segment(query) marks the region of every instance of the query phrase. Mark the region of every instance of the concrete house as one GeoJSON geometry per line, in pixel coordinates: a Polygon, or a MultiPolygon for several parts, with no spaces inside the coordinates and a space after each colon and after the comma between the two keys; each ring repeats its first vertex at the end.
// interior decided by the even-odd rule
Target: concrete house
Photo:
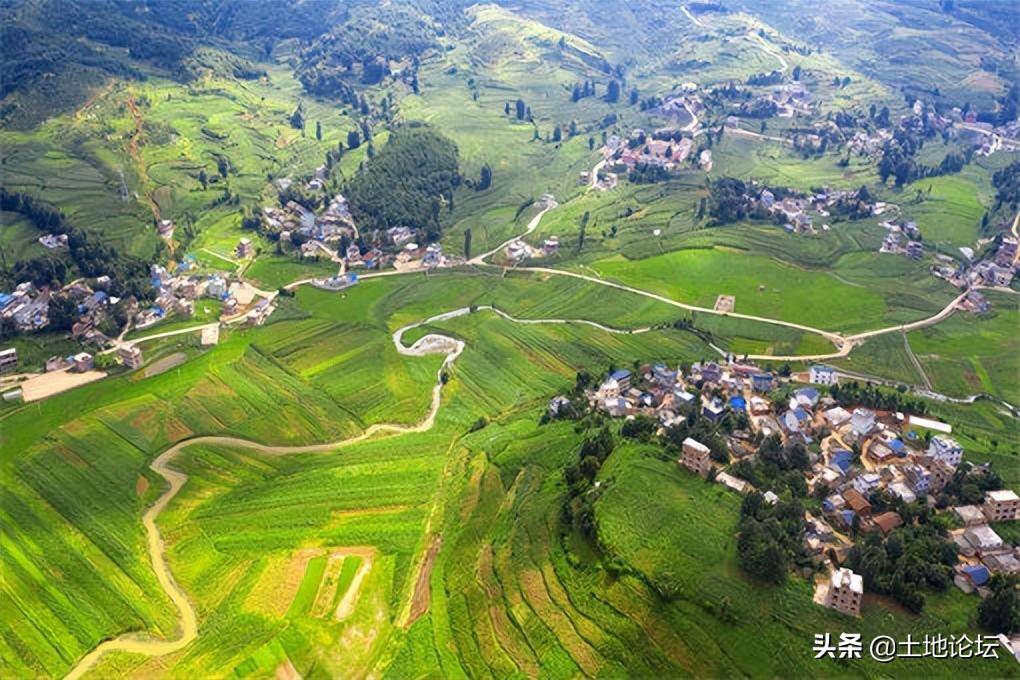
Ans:
{"type": "Polygon", "coordinates": [[[821,365],[812,365],[809,370],[809,381],[814,384],[827,385],[837,384],[838,380],[838,376],[836,370],[832,367],[821,365]]]}
{"type": "Polygon", "coordinates": [[[962,460],[964,451],[961,445],[952,438],[938,435],[931,439],[926,453],[933,458],[941,460],[950,466],[955,468],[962,460]]]}
{"type": "Polygon", "coordinates": [[[828,606],[847,615],[860,616],[860,607],[863,596],[863,578],[848,568],[840,568],[833,571],[830,579],[828,599],[828,606]]]}
{"type": "Polygon", "coordinates": [[[682,443],[682,457],[679,462],[685,467],[691,471],[702,476],[706,476],[711,467],[710,458],[710,449],[705,445],[688,436],[682,443]]]}
{"type": "Polygon", "coordinates": [[[1020,515],[1020,498],[1014,491],[1003,489],[986,492],[983,510],[989,521],[996,522],[1017,520],[1020,515]]]}

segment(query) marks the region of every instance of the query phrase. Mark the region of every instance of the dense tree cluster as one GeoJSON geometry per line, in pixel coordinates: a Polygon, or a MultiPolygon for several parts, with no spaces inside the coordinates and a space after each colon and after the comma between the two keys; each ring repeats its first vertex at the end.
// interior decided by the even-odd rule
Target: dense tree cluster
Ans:
{"type": "Polygon", "coordinates": [[[743,570],[758,578],[771,583],[783,583],[790,567],[804,559],[804,550],[801,539],[804,529],[803,508],[798,501],[781,501],[773,505],[768,503],[762,494],[756,491],[745,496],[741,505],[737,545],[738,563],[743,570]]]}
{"type": "Polygon", "coordinates": [[[748,77],[746,83],[753,86],[768,86],[782,83],[784,79],[783,73],[777,70],[774,70],[769,73],[762,73],[754,74],[748,77]]]}
{"type": "Polygon", "coordinates": [[[978,609],[978,622],[980,626],[994,633],[1008,634],[1020,631],[1020,586],[1017,575],[1000,575],[994,575],[988,585],[990,594],[980,602],[978,609]]]}
{"type": "Polygon", "coordinates": [[[1016,209],[1020,201],[1020,161],[1015,161],[994,173],[991,181],[996,189],[996,200],[998,206],[1007,205],[1012,209],[1016,209]]]}
{"type": "Polygon", "coordinates": [[[441,205],[452,206],[453,192],[461,183],[457,147],[451,140],[426,127],[401,127],[391,134],[388,142],[364,168],[347,183],[344,192],[350,203],[352,213],[357,224],[366,230],[404,226],[424,231],[429,240],[437,240],[440,234],[441,205]]]}
{"type": "Polygon", "coordinates": [[[564,500],[563,511],[564,520],[582,532],[583,536],[595,542],[597,529],[594,513],[594,504],[598,497],[594,482],[600,468],[616,446],[613,437],[607,426],[603,426],[587,436],[579,449],[576,462],[567,468],[564,474],[568,489],[568,493],[564,500]]]}
{"type": "Polygon", "coordinates": [[[830,395],[840,406],[861,406],[888,411],[899,411],[923,414],[928,411],[924,400],[910,398],[898,391],[884,390],[869,384],[863,384],[855,381],[831,385],[828,389],[830,395]]]}
{"type": "Polygon", "coordinates": [[[743,459],[731,466],[730,472],[736,476],[746,480],[759,489],[770,490],[781,495],[786,493],[795,498],[803,498],[809,494],[803,473],[810,468],[810,459],[804,446],[799,443],[790,443],[784,446],[779,435],[772,435],[761,441],[755,461],[743,459]]]}
{"type": "Polygon", "coordinates": [[[933,519],[931,512],[926,506],[916,512],[917,521],[894,530],[884,539],[880,532],[872,532],[856,542],[848,555],[846,565],[863,577],[865,590],[890,596],[915,613],[922,611],[925,602],[924,591],[944,592],[952,582],[952,568],[957,560],[956,545],[946,538],[945,529],[933,519]]]}

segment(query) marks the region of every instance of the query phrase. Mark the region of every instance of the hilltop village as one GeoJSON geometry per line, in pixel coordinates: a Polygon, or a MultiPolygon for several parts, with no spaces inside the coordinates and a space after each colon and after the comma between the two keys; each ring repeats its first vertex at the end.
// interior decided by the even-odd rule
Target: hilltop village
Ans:
{"type": "Polygon", "coordinates": [[[1001,488],[1002,482],[991,466],[966,462],[964,449],[952,436],[952,426],[915,412],[922,405],[851,382],[835,368],[817,364],[802,373],[778,372],[731,359],[725,362],[701,362],[673,369],[661,363],[611,369],[600,383],[580,374],[572,393],[555,397],[549,404],[546,419],[583,418],[588,414],[623,420],[621,436],[660,442],[686,473],[698,475],[748,497],[745,505],[779,506],[794,502],[801,513],[793,539],[797,565],[816,582],[815,602],[858,617],[866,585],[918,611],[924,602],[918,591],[953,584],[964,592],[987,596],[990,577],[1020,573],[1020,547],[1004,540],[994,528],[1020,519],[1020,499],[1014,491],[1001,488]],[[941,551],[931,556],[929,582],[892,584],[868,555],[893,540],[901,552],[909,541],[929,541],[941,551]]]}

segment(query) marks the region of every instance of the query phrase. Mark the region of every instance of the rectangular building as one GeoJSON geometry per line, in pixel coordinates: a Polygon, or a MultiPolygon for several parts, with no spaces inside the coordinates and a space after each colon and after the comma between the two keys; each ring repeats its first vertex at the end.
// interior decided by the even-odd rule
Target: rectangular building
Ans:
{"type": "Polygon", "coordinates": [[[682,442],[682,450],[683,454],[680,463],[688,469],[702,476],[706,476],[711,467],[710,458],[710,449],[703,444],[692,438],[688,437],[682,442]]]}
{"type": "Polygon", "coordinates": [[[4,373],[12,371],[16,368],[18,361],[17,348],[11,347],[0,351],[0,373],[4,373]]]}
{"type": "Polygon", "coordinates": [[[840,568],[833,571],[830,579],[829,598],[829,606],[845,614],[853,616],[859,616],[861,603],[863,596],[863,578],[848,568],[840,568]]]}
{"type": "Polygon", "coordinates": [[[983,508],[985,514],[991,522],[997,522],[1017,520],[1020,515],[1020,498],[1014,491],[1003,489],[1001,490],[987,491],[983,508]]]}

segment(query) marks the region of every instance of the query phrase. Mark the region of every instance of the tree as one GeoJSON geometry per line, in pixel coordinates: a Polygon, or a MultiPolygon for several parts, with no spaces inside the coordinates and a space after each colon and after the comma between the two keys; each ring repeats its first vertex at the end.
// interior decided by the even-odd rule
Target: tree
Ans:
{"type": "Polygon", "coordinates": [[[629,98],[629,104],[633,106],[638,103],[639,98],[639,94],[637,88],[633,88],[630,93],[629,98]]]}
{"type": "Polygon", "coordinates": [[[297,107],[291,115],[290,118],[290,123],[293,128],[303,130],[305,125],[303,109],[303,106],[300,102],[297,107]]]}
{"type": "Polygon", "coordinates": [[[198,179],[204,189],[206,189],[208,182],[207,172],[203,169],[199,171],[198,179]]]}
{"type": "Polygon", "coordinates": [[[347,145],[349,149],[355,149],[359,147],[361,143],[361,139],[358,130],[355,129],[348,132],[347,137],[347,145]]]}
{"type": "Polygon", "coordinates": [[[471,258],[472,232],[470,228],[467,228],[464,233],[464,256],[467,260],[471,258]]]}
{"type": "Polygon", "coordinates": [[[229,160],[224,156],[220,156],[217,160],[218,171],[222,178],[226,178],[229,170],[229,160]]]}
{"type": "Polygon", "coordinates": [[[582,249],[584,244],[586,228],[590,217],[589,212],[585,211],[580,219],[580,224],[577,249],[579,253],[582,249]]]}
{"type": "Polygon", "coordinates": [[[606,102],[614,103],[619,101],[620,93],[620,84],[615,80],[610,80],[605,97],[606,102]]]}
{"type": "Polygon", "coordinates": [[[588,141],[588,145],[589,151],[593,150],[595,145],[595,141],[594,137],[589,136],[588,141]]]}
{"type": "Polygon", "coordinates": [[[988,597],[982,600],[978,608],[978,622],[980,626],[994,633],[1009,634],[1020,630],[1020,594],[1018,590],[1017,578],[1003,575],[995,575],[988,586],[991,592],[988,597]]]}
{"type": "Polygon", "coordinates": [[[320,121],[316,121],[316,127],[315,134],[317,141],[322,141],[322,127],[320,121]]]}
{"type": "Polygon", "coordinates": [[[562,132],[560,126],[556,125],[554,128],[552,135],[552,141],[556,142],[560,142],[562,139],[562,132]]]}
{"type": "Polygon", "coordinates": [[[509,115],[510,113],[510,104],[509,102],[505,102],[504,111],[505,115],[509,115]]]}
{"type": "Polygon", "coordinates": [[[796,65],[793,69],[792,73],[792,77],[794,81],[799,81],[801,76],[802,70],[800,65],[796,65]]]}
{"type": "Polygon", "coordinates": [[[492,172],[490,167],[487,164],[482,166],[480,173],[480,179],[476,186],[476,189],[481,191],[487,189],[491,186],[492,178],[492,172]]]}
{"type": "Polygon", "coordinates": [[[527,108],[524,101],[521,99],[517,99],[515,103],[516,114],[517,120],[524,120],[526,116],[527,112],[527,108]]]}

